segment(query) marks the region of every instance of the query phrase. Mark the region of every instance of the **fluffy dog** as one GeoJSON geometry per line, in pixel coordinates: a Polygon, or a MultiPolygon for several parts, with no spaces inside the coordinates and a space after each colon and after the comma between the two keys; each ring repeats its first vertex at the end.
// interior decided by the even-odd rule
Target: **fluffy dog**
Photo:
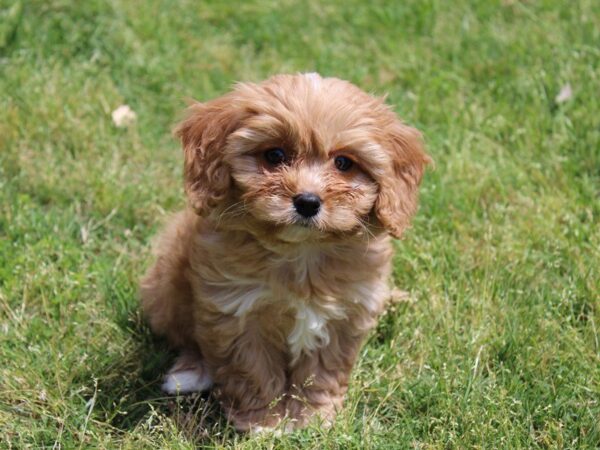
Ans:
{"type": "Polygon", "coordinates": [[[169,393],[205,390],[212,386],[229,419],[239,430],[256,430],[277,425],[284,417],[288,427],[304,426],[313,415],[330,422],[342,404],[351,371],[361,344],[388,300],[392,249],[391,236],[400,237],[417,209],[418,186],[429,158],[424,152],[419,131],[402,123],[381,99],[370,96],[348,82],[315,74],[277,75],[260,84],[242,83],[224,97],[190,106],[187,117],[175,130],[183,145],[185,189],[190,207],[174,216],[158,240],[156,262],[143,279],[141,289],[143,308],[153,331],[166,337],[181,353],[162,386],[169,393]]]}

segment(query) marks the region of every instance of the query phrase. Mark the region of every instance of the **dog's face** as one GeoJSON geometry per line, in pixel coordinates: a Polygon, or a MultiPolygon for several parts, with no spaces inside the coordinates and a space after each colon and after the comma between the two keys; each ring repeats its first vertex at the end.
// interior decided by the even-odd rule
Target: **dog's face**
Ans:
{"type": "Polygon", "coordinates": [[[422,149],[419,132],[402,124],[381,100],[368,95],[349,83],[335,78],[322,78],[316,74],[276,76],[261,84],[241,84],[231,93],[205,104],[192,105],[188,118],[178,128],[185,152],[185,185],[192,205],[200,215],[212,214],[215,220],[251,224],[268,232],[270,236],[286,242],[299,242],[368,233],[375,234],[385,229],[396,237],[400,236],[416,209],[418,185],[428,158],[422,149]]]}

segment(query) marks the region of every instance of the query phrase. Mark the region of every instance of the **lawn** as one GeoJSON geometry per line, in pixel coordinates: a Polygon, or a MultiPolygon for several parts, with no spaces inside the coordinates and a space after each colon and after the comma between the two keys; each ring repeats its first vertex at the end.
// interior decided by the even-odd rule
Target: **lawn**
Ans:
{"type": "Polygon", "coordinates": [[[498,448],[597,448],[600,443],[600,6],[597,0],[463,1],[422,0],[392,1],[193,1],[141,0],[30,1],[0,0],[0,427],[0,448],[192,448],[196,447],[431,449],[498,448]],[[169,213],[183,207],[182,154],[171,132],[188,98],[206,100],[226,92],[236,80],[257,81],[277,72],[313,71],[348,79],[371,93],[383,94],[406,121],[422,130],[436,167],[424,176],[420,210],[411,230],[398,242],[393,282],[409,296],[386,313],[362,350],[344,410],[332,429],[311,428],[284,437],[236,435],[222,418],[209,397],[167,398],[159,391],[160,381],[174,355],[150,334],[138,309],[137,282],[151,261],[150,241],[169,213]],[[124,103],[137,113],[136,123],[124,129],[114,126],[110,113],[124,103]]]}

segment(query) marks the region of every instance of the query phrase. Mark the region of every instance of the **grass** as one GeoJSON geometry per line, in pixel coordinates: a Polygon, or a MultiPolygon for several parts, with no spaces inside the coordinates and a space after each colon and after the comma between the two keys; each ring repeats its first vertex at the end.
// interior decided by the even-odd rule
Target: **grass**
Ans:
{"type": "Polygon", "coordinates": [[[164,0],[0,1],[0,393],[0,434],[3,448],[154,448],[374,448],[460,449],[467,448],[598,448],[600,444],[600,27],[600,8],[596,0],[476,1],[409,0],[401,2],[317,1],[173,2],[164,0]],[[277,72],[313,71],[349,79],[368,91],[386,94],[402,117],[422,130],[437,167],[424,178],[421,209],[407,237],[397,245],[394,280],[411,298],[388,311],[365,345],[355,372],[345,408],[332,430],[312,428],[285,437],[234,434],[207,397],[163,398],[158,384],[172,357],[162,342],[153,339],[139,314],[136,282],[150,262],[149,242],[168,212],[183,207],[180,149],[169,133],[187,98],[208,99],[222,94],[237,80],[259,80],[277,72]],[[124,130],[114,127],[109,113],[121,104],[129,104],[138,116],[137,124],[124,130]],[[554,98],[569,83],[573,96],[562,104],[554,98]]]}

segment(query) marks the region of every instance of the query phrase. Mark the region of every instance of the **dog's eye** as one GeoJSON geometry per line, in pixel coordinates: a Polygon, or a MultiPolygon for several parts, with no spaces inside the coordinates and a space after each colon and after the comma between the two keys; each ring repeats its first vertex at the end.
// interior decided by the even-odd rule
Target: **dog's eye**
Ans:
{"type": "Polygon", "coordinates": [[[343,171],[347,171],[353,166],[353,162],[350,158],[343,156],[336,156],[334,160],[335,165],[338,170],[343,171]]]}
{"type": "Polygon", "coordinates": [[[267,150],[264,155],[267,162],[273,165],[280,165],[286,161],[286,155],[284,150],[280,148],[275,148],[267,150]]]}

